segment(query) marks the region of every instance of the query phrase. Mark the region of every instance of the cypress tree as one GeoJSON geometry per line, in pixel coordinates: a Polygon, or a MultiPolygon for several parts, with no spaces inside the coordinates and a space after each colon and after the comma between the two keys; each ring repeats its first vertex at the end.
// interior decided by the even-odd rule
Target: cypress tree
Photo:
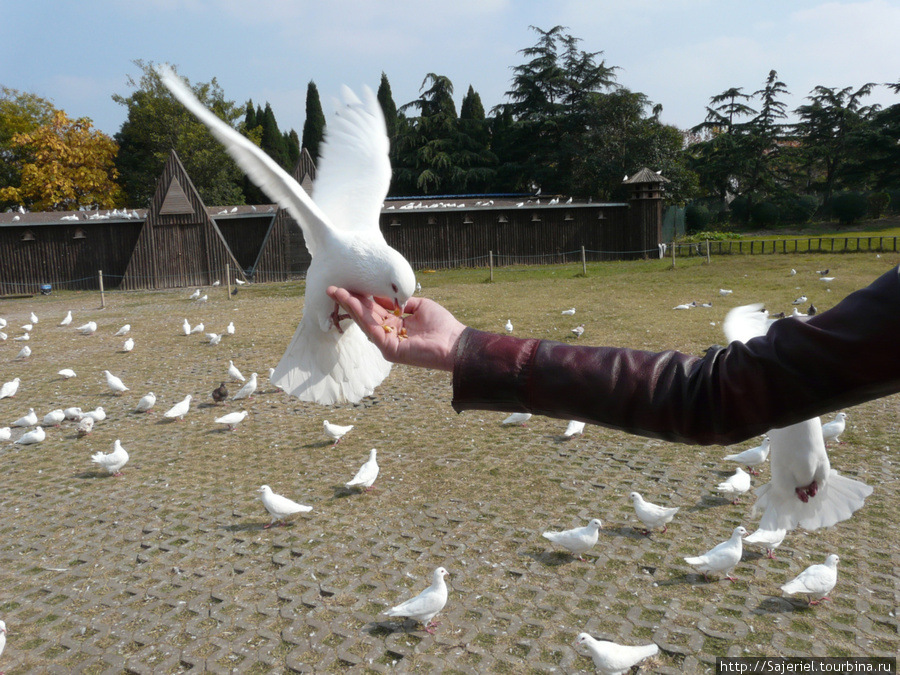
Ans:
{"type": "Polygon", "coordinates": [[[313,160],[317,162],[319,157],[319,150],[324,137],[326,122],[317,88],[314,82],[310,80],[308,84],[306,102],[306,116],[303,128],[301,147],[306,148],[313,160]]]}
{"type": "Polygon", "coordinates": [[[276,119],[269,103],[267,102],[265,107],[263,121],[263,132],[261,145],[262,149],[284,168],[290,170],[287,166],[288,160],[288,156],[283,135],[279,131],[276,119]]]}
{"type": "Polygon", "coordinates": [[[382,72],[380,84],[377,93],[377,98],[384,114],[387,130],[388,137],[393,147],[393,145],[397,134],[398,124],[397,105],[393,99],[390,85],[386,74],[382,72]]]}

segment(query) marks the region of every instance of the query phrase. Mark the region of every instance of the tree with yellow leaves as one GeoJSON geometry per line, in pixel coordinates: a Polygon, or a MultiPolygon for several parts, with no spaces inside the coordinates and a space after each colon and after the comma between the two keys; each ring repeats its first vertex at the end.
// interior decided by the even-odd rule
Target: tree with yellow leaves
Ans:
{"type": "Polygon", "coordinates": [[[11,145],[19,149],[21,180],[19,185],[0,188],[0,199],[22,205],[34,211],[51,210],[76,210],[82,207],[95,208],[115,208],[123,202],[123,194],[116,181],[118,174],[113,164],[119,147],[110,137],[93,128],[90,118],[70,120],[64,111],[56,110],[50,122],[30,132],[14,134],[11,145]]]}

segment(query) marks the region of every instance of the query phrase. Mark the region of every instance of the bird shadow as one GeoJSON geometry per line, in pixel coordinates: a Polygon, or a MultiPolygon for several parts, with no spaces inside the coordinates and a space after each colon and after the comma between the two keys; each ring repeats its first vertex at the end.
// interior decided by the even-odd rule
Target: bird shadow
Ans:
{"type": "Polygon", "coordinates": [[[74,475],[75,478],[84,479],[99,479],[104,477],[109,474],[105,473],[96,471],[85,471],[74,475]]]}
{"type": "Polygon", "coordinates": [[[791,613],[795,611],[801,611],[810,609],[809,604],[796,603],[786,598],[774,596],[770,596],[763,599],[752,612],[759,614],[784,614],[791,613]]]}
{"type": "Polygon", "coordinates": [[[259,522],[254,522],[250,523],[243,523],[224,525],[220,529],[230,532],[255,531],[261,531],[265,529],[265,523],[259,522]]]}
{"type": "Polygon", "coordinates": [[[652,539],[653,532],[647,535],[633,527],[625,526],[626,527],[613,528],[604,528],[602,531],[603,535],[623,537],[635,541],[641,541],[647,539],[652,539]]]}
{"type": "Polygon", "coordinates": [[[708,509],[716,508],[727,505],[732,505],[732,501],[725,497],[715,496],[709,495],[711,496],[702,496],[699,501],[692,506],[689,507],[685,510],[693,512],[708,509]]]}
{"type": "Polygon", "coordinates": [[[525,556],[546,567],[559,567],[563,565],[570,564],[577,561],[577,558],[568,552],[540,550],[541,551],[526,551],[520,554],[525,556]]]}
{"type": "Polygon", "coordinates": [[[366,625],[363,630],[373,637],[386,637],[395,633],[413,634],[425,632],[416,628],[420,624],[410,619],[405,619],[400,621],[374,621],[366,625]]]}
{"type": "Polygon", "coordinates": [[[331,486],[334,493],[332,497],[334,499],[340,499],[347,498],[359,493],[359,491],[355,489],[347,487],[343,485],[335,485],[331,486]]]}
{"type": "Polygon", "coordinates": [[[307,449],[311,449],[329,447],[333,447],[334,444],[330,441],[326,440],[324,441],[318,441],[309,443],[301,446],[302,448],[307,449]]]}
{"type": "Polygon", "coordinates": [[[197,404],[197,408],[200,409],[215,408],[222,407],[218,405],[218,404],[206,402],[205,402],[197,404]]]}

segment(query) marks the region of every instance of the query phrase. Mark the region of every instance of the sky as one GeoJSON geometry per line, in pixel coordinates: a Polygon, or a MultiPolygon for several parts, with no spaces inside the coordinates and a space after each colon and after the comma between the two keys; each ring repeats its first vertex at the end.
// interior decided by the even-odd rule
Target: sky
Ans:
{"type": "MultiPolygon", "coordinates": [[[[539,36],[530,26],[547,30],[561,24],[586,52],[601,52],[607,66],[617,66],[617,83],[663,106],[661,121],[685,129],[702,122],[710,98],[734,86],[750,94],[762,88],[772,68],[791,94],[783,99],[793,111],[816,86],[841,88],[900,81],[900,0],[521,0],[312,0],[82,0],[78,2],[1,0],[4,34],[0,44],[0,85],[45,97],[73,118],[87,117],[103,132],[114,136],[126,118],[126,108],[112,100],[113,94],[129,97],[142,73],[134,61],[172,64],[193,83],[217,79],[226,97],[239,103],[271,104],[281,130],[302,132],[308,82],[315,81],[327,118],[342,85],[377,88],[384,71],[398,107],[417,98],[427,73],[447,76],[453,84],[457,107],[471,84],[487,110],[506,101],[513,67],[529,61],[520,51],[536,44],[539,36]]],[[[864,104],[900,104],[900,96],[879,86],[864,104]]]]}

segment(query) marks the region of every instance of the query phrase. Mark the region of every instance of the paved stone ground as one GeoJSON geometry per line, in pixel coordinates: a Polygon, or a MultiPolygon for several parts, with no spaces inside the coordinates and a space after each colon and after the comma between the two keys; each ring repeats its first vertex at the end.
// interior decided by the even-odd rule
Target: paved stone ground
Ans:
{"type": "MultiPolygon", "coordinates": [[[[96,375],[78,380],[110,414],[91,436],[78,438],[71,423],[48,431],[48,441],[34,447],[0,445],[0,615],[10,628],[0,667],[7,673],[412,673],[593,673],[593,664],[572,646],[580,631],[630,644],[656,642],[662,650],[641,672],[712,673],[716,655],[896,655],[899,650],[900,578],[898,464],[900,398],[894,397],[849,410],[853,427],[831,452],[834,466],[876,488],[855,518],[823,533],[792,533],[772,560],[747,547],[735,581],[705,581],[681,560],[724,540],[738,523],[752,528],[748,502],[734,506],[710,490],[734,469],[720,461],[722,447],[696,448],[640,439],[588,426],[584,437],[565,442],[559,436],[566,422],[534,418],[528,427],[501,427],[503,415],[472,412],[457,416],[449,409],[449,377],[398,367],[374,399],[327,411],[330,421],[357,426],[335,449],[320,434],[323,411],[265,389],[247,405],[252,417],[233,434],[215,428],[210,420],[225,411],[201,400],[226,367],[230,351],[169,370],[159,355],[152,386],[171,388],[163,411],[186,391],[197,391],[200,404],[182,424],[130,413],[144,385],[120,398],[106,394],[96,375]],[[435,636],[382,615],[383,610],[422,590],[439,564],[450,570],[450,598],[435,636]],[[842,556],[833,602],[809,609],[801,599],[782,598],[779,586],[832,551],[842,556]],[[594,516],[605,522],[598,544],[583,563],[553,549],[540,532],[581,525],[594,516]],[[639,535],[627,495],[632,490],[683,509],[667,534],[639,535]],[[255,491],[262,483],[315,509],[284,528],[262,529],[268,520],[255,491]],[[87,460],[92,451],[108,450],[119,437],[132,456],[122,478],[103,477],[87,460]],[[353,494],[342,488],[372,447],[378,447],[382,471],[373,493],[353,494]]],[[[51,390],[0,402],[0,423],[7,424],[33,405],[42,416],[74,382],[55,381],[51,390]]],[[[75,343],[100,369],[99,345],[75,343]]],[[[4,346],[1,379],[18,369],[4,346]]],[[[34,377],[43,365],[23,367],[34,377]]]]}

